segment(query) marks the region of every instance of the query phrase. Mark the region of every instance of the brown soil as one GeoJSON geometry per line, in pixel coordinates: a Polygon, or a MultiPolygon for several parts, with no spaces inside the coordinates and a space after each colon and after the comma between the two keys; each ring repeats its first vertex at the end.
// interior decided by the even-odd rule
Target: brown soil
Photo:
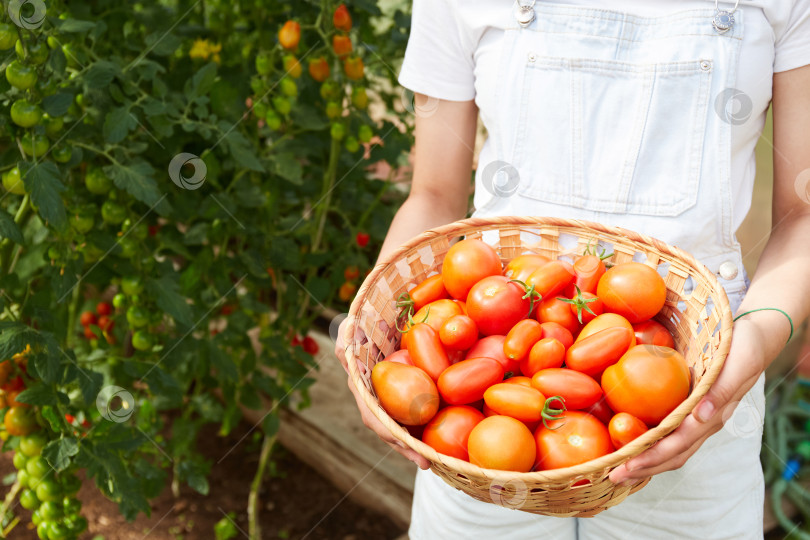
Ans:
{"type": "MultiPolygon", "coordinates": [[[[78,494],[83,506],[82,514],[89,520],[89,532],[81,538],[103,540],[201,540],[214,539],[213,526],[229,512],[236,513],[235,524],[244,532],[235,538],[247,538],[248,526],[246,508],[250,484],[258,463],[259,444],[249,436],[237,444],[251,426],[243,423],[227,438],[217,437],[214,428],[202,433],[200,439],[207,442],[202,451],[213,464],[209,480],[211,488],[208,496],[201,495],[187,487],[183,487],[179,498],[175,499],[168,488],[152,504],[151,517],[142,516],[128,524],[119,513],[117,505],[101,495],[92,482],[86,482],[78,494]],[[220,463],[216,464],[232,447],[236,448],[220,463]]],[[[266,475],[261,494],[262,507],[261,526],[263,539],[356,540],[387,540],[396,538],[404,532],[385,517],[353,503],[313,470],[279,446],[274,455],[271,474],[266,475]]],[[[18,506],[17,510],[22,522],[9,534],[9,539],[26,540],[37,537],[29,521],[30,513],[18,506]]],[[[0,455],[0,479],[13,472],[12,452],[0,455]]]]}

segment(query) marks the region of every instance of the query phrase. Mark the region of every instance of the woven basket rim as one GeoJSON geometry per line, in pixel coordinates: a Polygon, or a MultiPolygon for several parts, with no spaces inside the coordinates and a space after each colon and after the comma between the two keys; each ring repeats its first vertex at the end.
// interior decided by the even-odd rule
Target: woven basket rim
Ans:
{"type": "Polygon", "coordinates": [[[584,220],[547,217],[521,216],[468,218],[428,230],[414,237],[379,261],[365,279],[351,305],[344,334],[353,338],[347,339],[345,350],[349,372],[352,382],[375,417],[402,443],[432,463],[441,463],[458,473],[486,477],[494,481],[513,482],[556,482],[572,480],[582,476],[615,468],[645,450],[653,443],[674,431],[691,412],[719,375],[730,347],[732,323],[732,316],[726,293],[714,274],[687,252],[652,237],[627,229],[584,220]],[[557,227],[562,234],[567,229],[588,231],[645,244],[657,251],[686,263],[711,285],[715,295],[715,307],[721,315],[721,332],[728,333],[728,339],[722,339],[706,371],[687,398],[657,426],[618,450],[596,459],[571,467],[524,473],[482,468],[465,461],[442,454],[413,436],[386,413],[365,386],[357,365],[360,359],[354,352],[355,323],[371,289],[382,277],[383,272],[392,265],[431,240],[443,236],[462,237],[490,226],[545,226],[557,227]]]}

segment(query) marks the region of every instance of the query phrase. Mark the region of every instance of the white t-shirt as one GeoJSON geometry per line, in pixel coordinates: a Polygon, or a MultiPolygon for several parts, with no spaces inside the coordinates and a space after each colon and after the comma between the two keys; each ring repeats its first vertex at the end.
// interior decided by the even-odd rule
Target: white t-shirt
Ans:
{"type": "MultiPolygon", "coordinates": [[[[497,64],[500,60],[499,48],[505,24],[515,24],[511,14],[514,0],[414,0],[411,33],[399,80],[401,85],[415,92],[444,100],[463,101],[475,99],[484,125],[488,130],[495,126],[495,89],[498,84],[509,84],[496,78],[497,64]]],[[[772,74],[810,64],[810,0],[754,0],[740,2],[738,10],[744,11],[745,26],[737,71],[736,88],[749,98],[752,105],[751,116],[744,122],[735,123],[732,130],[733,230],[738,228],[750,209],[755,172],[754,149],[764,125],[766,114],[772,95],[772,74]]],[[[714,6],[709,0],[684,0],[675,2],[660,0],[623,0],[610,3],[608,9],[645,17],[664,16],[669,12],[714,6]]],[[[606,9],[606,5],[588,0],[557,0],[558,4],[606,9]]],[[[721,3],[721,9],[731,10],[733,4],[721,3]]]]}

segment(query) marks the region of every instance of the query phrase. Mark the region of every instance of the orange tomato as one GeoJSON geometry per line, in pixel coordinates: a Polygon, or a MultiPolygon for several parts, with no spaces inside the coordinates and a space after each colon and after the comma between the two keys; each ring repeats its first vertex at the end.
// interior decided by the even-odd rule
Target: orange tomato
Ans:
{"type": "Polygon", "coordinates": [[[438,410],[440,401],[436,385],[429,375],[418,367],[405,365],[393,362],[378,362],[372,370],[371,383],[382,408],[395,420],[406,425],[422,425],[431,420],[438,410]]]}
{"type": "Polygon", "coordinates": [[[414,365],[409,353],[406,349],[401,349],[387,356],[384,360],[397,363],[408,365],[414,365]]]}
{"type": "Polygon", "coordinates": [[[537,459],[536,470],[546,470],[568,467],[583,463],[610,453],[614,450],[607,427],[595,417],[587,413],[579,411],[567,411],[564,418],[547,422],[548,427],[540,425],[535,435],[537,459]]]}
{"type": "Polygon", "coordinates": [[[631,323],[641,322],[651,318],[659,312],[665,303],[667,289],[663,279],[656,270],[645,264],[634,262],[627,262],[613,267],[606,271],[599,281],[596,294],[602,301],[606,311],[617,313],[623,316],[631,323]]]}
{"type": "Polygon", "coordinates": [[[452,317],[463,314],[463,308],[456,302],[449,299],[438,299],[424,306],[413,316],[413,320],[418,323],[424,323],[429,325],[438,333],[446,321],[452,317]]]}
{"type": "MultiPolygon", "coordinates": [[[[576,341],[582,340],[604,329],[615,327],[625,327],[633,334],[633,327],[627,319],[620,315],[613,313],[603,313],[584,326],[578,335],[576,341]]],[[[634,334],[631,343],[631,347],[637,345],[634,334]]]]}
{"type": "Polygon", "coordinates": [[[616,449],[619,449],[647,431],[648,429],[645,423],[634,416],[624,412],[620,412],[613,416],[610,421],[608,427],[611,440],[616,449]]]}
{"type": "Polygon", "coordinates": [[[448,406],[438,412],[430,422],[426,425],[422,435],[422,441],[439,453],[467,461],[469,460],[467,445],[470,434],[474,427],[485,418],[484,414],[471,406],[448,406]]]}
{"type": "Polygon", "coordinates": [[[573,282],[575,277],[573,268],[571,264],[567,262],[559,260],[553,260],[534,271],[526,280],[526,284],[530,286],[534,286],[536,291],[541,294],[544,299],[557,296],[561,292],[571,283],[573,282]]]}
{"type": "Polygon", "coordinates": [[[530,254],[517,256],[509,262],[504,270],[504,275],[508,278],[525,282],[533,272],[550,261],[547,257],[541,255],[530,254]]]}
{"type": "Polygon", "coordinates": [[[532,386],[546,396],[561,396],[567,409],[584,409],[593,405],[602,397],[602,390],[599,384],[592,378],[582,373],[570,369],[558,368],[551,368],[538,371],[532,378],[532,386]]]}
{"type": "Polygon", "coordinates": [[[352,19],[345,4],[338,5],[333,14],[333,24],[336,29],[346,32],[350,31],[352,27],[352,19]]]}
{"type": "Polygon", "coordinates": [[[439,336],[442,343],[445,347],[456,350],[466,350],[473,346],[478,340],[478,330],[474,321],[469,317],[465,315],[456,315],[446,320],[440,329],[439,336]]]}
{"type": "Polygon", "coordinates": [[[346,77],[351,80],[359,80],[363,78],[364,74],[364,64],[362,58],[355,56],[345,58],[343,66],[346,77]]]}
{"type": "Polygon", "coordinates": [[[528,358],[521,362],[520,367],[520,371],[527,377],[531,377],[539,371],[544,369],[553,368],[561,368],[565,358],[565,348],[561,342],[554,338],[543,338],[533,345],[529,353],[528,358]]]}
{"type": "Polygon", "coordinates": [[[285,49],[290,50],[295,50],[299,44],[301,32],[299,23],[295,21],[289,20],[284,23],[284,24],[280,30],[279,29],[278,37],[280,45],[285,49]]]}
{"type": "Polygon", "coordinates": [[[458,242],[449,249],[444,259],[442,269],[442,277],[445,288],[451,297],[465,301],[472,286],[484,277],[501,274],[502,265],[497,252],[489,245],[478,239],[466,239],[458,242]]]}
{"type": "Polygon", "coordinates": [[[311,59],[308,64],[308,70],[311,77],[318,82],[323,82],[329,77],[330,71],[329,64],[323,56],[311,59]]]}
{"type": "Polygon", "coordinates": [[[634,333],[638,344],[644,344],[664,346],[672,348],[675,348],[675,343],[673,337],[664,325],[654,320],[650,319],[639,323],[633,324],[634,333]]]}
{"type": "Polygon", "coordinates": [[[541,323],[543,330],[543,334],[542,338],[553,338],[558,340],[563,345],[565,349],[569,348],[574,342],[574,338],[571,332],[557,323],[553,322],[548,322],[546,323],[541,323]]]}
{"type": "Polygon", "coordinates": [[[584,255],[576,260],[572,266],[576,275],[575,283],[582,292],[595,293],[599,280],[606,270],[605,264],[599,256],[593,255],[584,255]]]}
{"type": "Polygon", "coordinates": [[[595,378],[599,378],[605,369],[619,361],[623,354],[627,352],[635,338],[631,330],[624,327],[613,327],[602,330],[577,341],[566,351],[565,361],[567,367],[595,378]]]}
{"type": "Polygon", "coordinates": [[[581,326],[576,315],[576,311],[572,312],[570,304],[559,298],[555,297],[548,297],[536,307],[536,318],[539,323],[555,322],[569,331],[573,335],[579,331],[581,326]]]}
{"type": "Polygon", "coordinates": [[[413,302],[413,307],[414,311],[418,311],[426,305],[437,300],[442,299],[449,298],[449,295],[444,286],[441,273],[427,278],[410,290],[409,293],[410,298],[413,302]]]}
{"type": "Polygon", "coordinates": [[[536,343],[541,339],[543,331],[542,327],[539,322],[529,319],[525,319],[520,321],[511,328],[505,338],[503,347],[506,357],[517,362],[521,362],[527,358],[532,347],[536,343]]]}
{"type": "Polygon", "coordinates": [[[530,377],[522,376],[514,376],[504,380],[504,384],[516,384],[530,387],[532,386],[530,377]]]}
{"type": "Polygon", "coordinates": [[[410,328],[406,334],[407,339],[406,344],[408,352],[415,366],[422,369],[430,376],[432,380],[436,381],[442,372],[450,366],[450,361],[443,347],[438,334],[432,327],[424,323],[417,323],[410,328]]]}
{"type": "Polygon", "coordinates": [[[503,380],[504,375],[502,366],[495,360],[488,358],[473,358],[464,360],[452,365],[443,371],[439,377],[437,383],[440,395],[445,402],[452,405],[458,405],[469,404],[482,399],[487,388],[503,380]]]}
{"type": "Polygon", "coordinates": [[[530,471],[534,463],[536,455],[536,446],[531,432],[525,424],[511,417],[497,415],[486,418],[477,424],[470,433],[468,441],[468,450],[471,463],[484,468],[522,472],[530,471]],[[511,444],[503,444],[507,440],[511,444]]]}
{"type": "Polygon", "coordinates": [[[336,34],[332,39],[333,49],[338,58],[343,59],[347,57],[352,51],[352,44],[351,40],[348,36],[336,34]]]}
{"type": "Polygon", "coordinates": [[[536,422],[542,419],[542,414],[545,402],[545,396],[534,387],[529,387],[519,384],[499,383],[491,386],[484,392],[484,401],[487,406],[498,414],[512,417],[523,422],[536,422]]]}
{"type": "Polygon", "coordinates": [[[485,357],[494,359],[500,363],[503,368],[506,375],[514,375],[520,372],[520,363],[506,357],[504,350],[504,345],[506,336],[500,335],[487,336],[481,339],[467,351],[465,358],[468,359],[472,358],[485,357]]]}

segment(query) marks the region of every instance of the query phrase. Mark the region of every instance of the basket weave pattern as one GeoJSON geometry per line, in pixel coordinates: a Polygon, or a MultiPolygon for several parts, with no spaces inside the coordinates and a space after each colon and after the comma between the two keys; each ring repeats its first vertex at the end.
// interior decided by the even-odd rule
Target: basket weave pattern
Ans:
{"type": "Polygon", "coordinates": [[[631,488],[614,484],[606,477],[612,469],[638,454],[675,429],[696,405],[718,375],[730,347],[732,318],[726,294],[713,274],[689,254],[655,239],[624,229],[583,221],[554,218],[517,217],[467,219],[426,232],[408,242],[376,266],[363,283],[351,307],[345,336],[355,336],[347,342],[346,356],[352,381],[375,416],[401,441],[431,462],[433,471],[449,484],[479,500],[533,513],[566,517],[589,517],[617,504],[647,484],[642,482],[631,488]],[[614,264],[636,260],[658,269],[663,276],[667,287],[666,304],[657,317],[672,333],[678,349],[692,368],[693,388],[688,398],[657,426],[616,452],[577,466],[547,471],[524,473],[484,469],[437,452],[411,435],[384,412],[374,395],[370,380],[372,366],[398,348],[399,338],[395,323],[398,313],[395,299],[424,279],[439,272],[445,255],[454,241],[462,238],[480,238],[494,247],[504,263],[519,255],[531,253],[573,261],[590,245],[598,243],[614,256],[607,261],[614,264]]]}

